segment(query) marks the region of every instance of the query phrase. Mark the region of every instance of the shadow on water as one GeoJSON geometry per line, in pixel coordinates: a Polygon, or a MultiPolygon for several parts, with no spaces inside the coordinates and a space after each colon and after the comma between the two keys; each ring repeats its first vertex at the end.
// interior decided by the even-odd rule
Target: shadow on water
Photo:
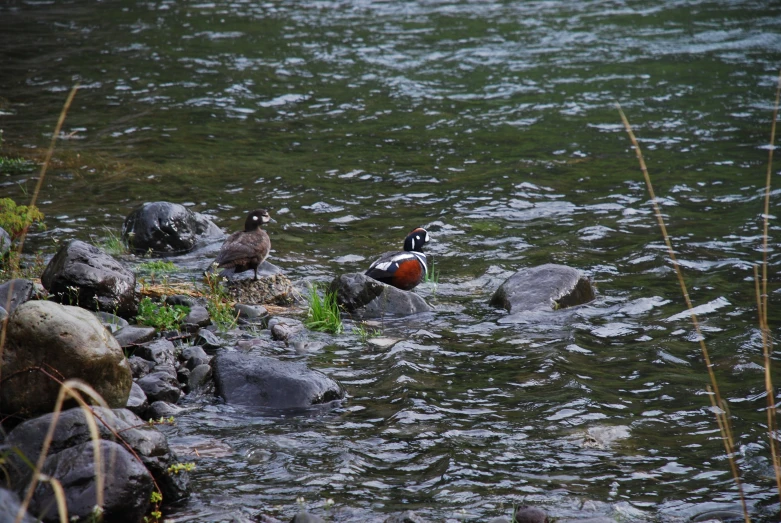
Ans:
{"type": "MultiPolygon", "coordinates": [[[[268,228],[273,248],[270,259],[296,282],[329,281],[337,273],[361,271],[380,253],[400,246],[406,231],[423,224],[434,237],[428,249],[440,272],[440,282],[416,290],[436,307],[432,314],[380,321],[374,329],[394,343],[374,346],[349,330],[307,353],[275,345],[276,354],[306,362],[344,384],[349,398],[335,409],[303,415],[249,412],[202,397],[189,397],[175,427],[164,428],[182,457],[196,462],[193,497],[170,514],[173,521],[225,521],[262,512],[289,520],[301,497],[309,510],[335,521],[383,521],[387,513],[409,509],[436,521],[481,521],[509,513],[513,505],[532,503],[561,518],[682,521],[735,510],[737,499],[705,391],[707,376],[635,164],[612,102],[619,99],[638,130],[694,304],[698,305],[722,392],[730,403],[749,505],[759,521],[778,510],[766,441],[761,356],[751,266],[759,260],[761,204],[772,92],[777,72],[779,7],[761,3],[710,3],[424,2],[120,2],[8,3],[0,6],[2,153],[36,157],[74,79],[83,85],[69,114],[54,171],[43,186],[40,203],[48,228],[30,237],[29,248],[51,255],[67,239],[99,240],[105,228],[117,232],[130,209],[145,201],[170,200],[215,217],[224,231],[238,230],[248,209],[267,206],[278,223],[268,228]],[[596,282],[598,300],[580,308],[533,316],[508,316],[487,305],[492,291],[517,269],[551,262],[578,267],[596,282]]],[[[197,280],[216,250],[217,244],[178,259],[171,280],[197,280]]],[[[24,202],[34,173],[0,172],[2,194],[24,202]]],[[[778,254],[770,252],[772,285],[777,283],[778,254]]],[[[769,324],[777,318],[772,290],[769,324]]]]}

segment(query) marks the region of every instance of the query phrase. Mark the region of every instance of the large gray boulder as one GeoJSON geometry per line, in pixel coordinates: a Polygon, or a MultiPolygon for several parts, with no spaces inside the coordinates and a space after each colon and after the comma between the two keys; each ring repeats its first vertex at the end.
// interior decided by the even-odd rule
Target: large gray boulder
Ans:
{"type": "MultiPolygon", "coordinates": [[[[0,487],[0,522],[12,522],[16,521],[16,517],[21,504],[17,495],[12,491],[2,487],[0,487]]],[[[34,519],[27,512],[22,518],[21,523],[36,523],[34,519]]]]}
{"type": "Polygon", "coordinates": [[[211,220],[200,214],[193,212],[179,204],[161,201],[145,203],[133,210],[126,218],[123,225],[122,238],[135,253],[145,253],[149,251],[159,254],[178,254],[191,251],[200,241],[224,236],[222,232],[211,220]]]}
{"type": "Polygon", "coordinates": [[[576,269],[562,265],[552,264],[546,264],[540,266],[520,270],[505,281],[495,292],[490,301],[491,305],[498,308],[503,308],[514,314],[519,312],[532,311],[556,310],[586,303],[594,299],[594,290],[588,278],[576,269]]]}
{"type": "Polygon", "coordinates": [[[88,309],[109,312],[125,317],[135,317],[138,309],[138,298],[135,292],[136,276],[116,260],[99,248],[78,240],[74,240],[62,246],[48,264],[43,273],[41,281],[45,289],[60,303],[79,306],[88,309]]]}
{"type": "Polygon", "coordinates": [[[211,361],[213,369],[217,394],[230,404],[277,409],[305,409],[314,405],[323,404],[342,399],[345,393],[339,384],[321,372],[307,368],[304,363],[283,361],[272,358],[236,352],[222,352],[211,361]]]}
{"type": "Polygon", "coordinates": [[[118,343],[95,316],[87,310],[46,301],[30,301],[18,306],[8,320],[6,345],[2,355],[2,386],[0,390],[0,412],[28,417],[53,411],[60,385],[44,372],[64,380],[74,378],[82,380],[94,388],[111,407],[125,407],[132,383],[131,369],[118,343]]]}
{"type": "Polygon", "coordinates": [[[4,228],[0,227],[0,257],[4,256],[11,250],[12,240],[9,234],[4,228]]]}
{"type": "MultiPolygon", "coordinates": [[[[189,477],[185,471],[175,474],[168,471],[169,467],[178,461],[176,456],[170,449],[165,435],[155,427],[145,422],[127,409],[106,409],[95,406],[94,411],[98,419],[96,424],[102,440],[115,440],[114,432],[119,434],[124,442],[133,450],[161,488],[164,498],[164,503],[169,503],[187,497],[189,477]]],[[[11,486],[20,494],[29,483],[31,474],[30,468],[16,453],[22,453],[30,462],[36,463],[42,448],[44,438],[53,419],[52,413],[24,422],[13,429],[8,435],[4,445],[17,451],[9,453],[7,465],[11,480],[11,486]]],[[[90,443],[91,438],[86,418],[82,409],[74,408],[62,412],[58,419],[49,449],[48,456],[53,456],[67,449],[90,443]]]]}
{"type": "Polygon", "coordinates": [[[357,314],[364,317],[405,316],[433,310],[419,295],[409,291],[404,291],[380,282],[361,273],[348,273],[336,277],[330,285],[329,292],[336,292],[338,304],[347,312],[357,314]]]}
{"type": "MultiPolygon", "coordinates": [[[[141,521],[150,504],[150,497],[153,487],[152,477],[143,465],[136,460],[124,447],[117,443],[105,440],[100,442],[103,482],[103,520],[119,523],[137,523],[141,521]]],[[[67,506],[67,517],[88,519],[97,501],[96,495],[97,491],[94,448],[92,442],[86,442],[47,457],[42,468],[42,473],[53,478],[58,479],[63,489],[67,506]]],[[[54,501],[54,493],[49,483],[39,483],[30,504],[29,512],[45,522],[60,522],[57,505],[54,501]]]]}

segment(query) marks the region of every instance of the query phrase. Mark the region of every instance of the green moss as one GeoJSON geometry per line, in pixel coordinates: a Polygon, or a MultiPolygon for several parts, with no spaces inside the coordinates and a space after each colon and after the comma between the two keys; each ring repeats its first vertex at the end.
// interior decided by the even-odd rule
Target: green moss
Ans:
{"type": "Polygon", "coordinates": [[[177,328],[190,311],[189,307],[178,305],[171,305],[156,303],[148,297],[144,297],[139,304],[138,313],[136,320],[140,324],[151,326],[161,330],[171,330],[177,328]]]}

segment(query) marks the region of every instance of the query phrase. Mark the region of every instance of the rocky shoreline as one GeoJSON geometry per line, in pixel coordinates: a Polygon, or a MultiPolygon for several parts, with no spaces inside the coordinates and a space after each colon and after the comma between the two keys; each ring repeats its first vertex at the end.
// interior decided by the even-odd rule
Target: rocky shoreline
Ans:
{"type": "MultiPolygon", "coordinates": [[[[62,246],[41,275],[42,288],[30,280],[15,279],[0,286],[0,313],[5,331],[0,380],[0,412],[7,435],[0,442],[8,457],[9,488],[0,487],[0,520],[13,520],[31,484],[36,484],[24,520],[60,521],[51,484],[39,482],[30,466],[48,448],[40,473],[60,481],[70,517],[87,518],[95,513],[96,493],[101,487],[105,495],[101,509],[104,521],[134,522],[159,520],[166,506],[189,496],[189,471],[192,465],[180,462],[156,424],[165,423],[182,411],[177,404],[186,394],[211,395],[227,403],[271,413],[283,411],[290,415],[340,405],[346,394],[342,385],[325,374],[302,363],[274,358],[267,338],[297,349],[312,342],[303,323],[290,314],[270,315],[264,304],[294,303],[300,299],[291,282],[272,267],[258,282],[238,280],[226,292],[236,301],[232,309],[240,336],[221,335],[206,298],[173,293],[160,300],[159,305],[185,311],[174,329],[163,329],[134,323],[139,314],[140,294],[136,275],[117,260],[95,246],[76,240],[62,246]],[[72,379],[88,384],[106,404],[84,409],[67,400],[61,413],[55,408],[62,384],[72,379]],[[91,436],[87,415],[94,417],[100,441],[91,436]],[[44,438],[53,426],[51,443],[44,438]],[[265,337],[246,334],[268,331],[265,337]]],[[[213,222],[174,203],[156,202],[139,207],[126,219],[122,237],[138,252],[159,255],[187,252],[221,234],[213,222]]],[[[508,318],[531,311],[552,310],[590,301],[594,295],[591,283],[573,268],[546,265],[514,274],[495,294],[491,305],[509,310],[508,318]]],[[[365,317],[404,316],[433,310],[419,295],[393,288],[360,274],[337,275],[331,285],[343,310],[365,317]]],[[[519,507],[515,521],[543,522],[546,516],[539,509],[519,507]]],[[[423,521],[411,512],[386,518],[387,523],[423,521]]],[[[324,521],[315,515],[300,513],[292,521],[324,521]]],[[[271,523],[279,521],[263,514],[256,521],[271,523]]],[[[507,522],[501,517],[490,523],[507,522]]]]}

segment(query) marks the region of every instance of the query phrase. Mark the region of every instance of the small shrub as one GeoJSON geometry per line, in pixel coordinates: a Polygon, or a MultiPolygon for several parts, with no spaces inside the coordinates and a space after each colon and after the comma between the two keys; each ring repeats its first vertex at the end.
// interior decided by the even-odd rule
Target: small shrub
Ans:
{"type": "Polygon", "coordinates": [[[236,325],[238,314],[234,310],[229,296],[222,284],[223,278],[216,273],[212,272],[207,272],[205,278],[206,288],[204,294],[207,301],[206,307],[212,320],[217,326],[219,330],[224,331],[231,329],[236,325]]]}
{"type": "Polygon", "coordinates": [[[323,298],[321,299],[316,285],[312,285],[308,296],[309,306],[305,326],[311,330],[326,332],[337,334],[343,332],[343,325],[341,320],[340,311],[337,303],[335,291],[331,292],[326,291],[323,298]]]}
{"type": "Polygon", "coordinates": [[[17,205],[14,201],[9,198],[0,198],[0,226],[8,232],[13,242],[15,242],[26,233],[29,227],[34,224],[43,222],[44,217],[37,207],[33,206],[29,206],[17,205]]]}
{"type": "Polygon", "coordinates": [[[140,324],[152,326],[161,330],[169,330],[176,329],[189,312],[189,307],[178,305],[159,304],[154,302],[148,297],[144,297],[139,304],[138,313],[136,320],[140,324]]]}

